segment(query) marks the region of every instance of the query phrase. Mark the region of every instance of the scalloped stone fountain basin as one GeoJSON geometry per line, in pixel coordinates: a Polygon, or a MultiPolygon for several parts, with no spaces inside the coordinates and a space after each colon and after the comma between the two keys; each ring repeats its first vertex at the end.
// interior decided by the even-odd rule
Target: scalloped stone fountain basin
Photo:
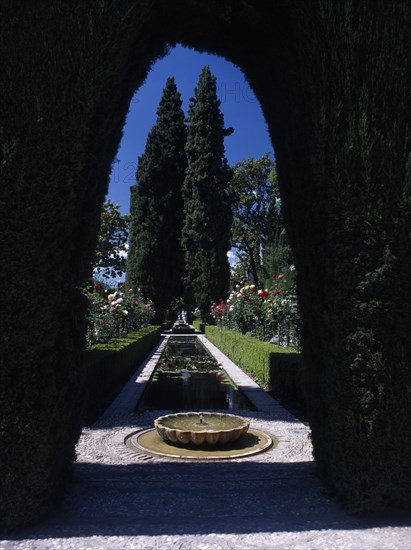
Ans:
{"type": "Polygon", "coordinates": [[[225,444],[233,442],[239,439],[242,435],[246,433],[249,427],[249,421],[242,417],[229,414],[206,412],[202,413],[196,412],[190,412],[186,413],[178,413],[166,415],[155,419],[154,424],[159,435],[166,441],[186,445],[190,444],[201,445],[206,444],[210,445],[225,444]]]}

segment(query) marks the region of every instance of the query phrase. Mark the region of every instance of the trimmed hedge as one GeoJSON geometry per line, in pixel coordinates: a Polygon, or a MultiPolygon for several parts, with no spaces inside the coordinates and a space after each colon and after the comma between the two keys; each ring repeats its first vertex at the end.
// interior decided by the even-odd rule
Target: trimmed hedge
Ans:
{"type": "Polygon", "coordinates": [[[273,396],[285,401],[291,399],[300,404],[301,408],[305,409],[307,405],[306,382],[306,369],[303,361],[302,354],[281,346],[261,341],[253,337],[246,336],[238,332],[215,326],[206,326],[206,337],[232,360],[248,373],[264,388],[271,392],[273,396]]]}
{"type": "Polygon", "coordinates": [[[85,361],[86,383],[88,398],[87,402],[86,425],[93,423],[101,414],[118,393],[136,369],[160,339],[162,326],[149,326],[122,338],[116,338],[105,344],[97,344],[85,350],[85,361]]]}
{"type": "Polygon", "coordinates": [[[334,0],[253,2],[183,0],[179,2],[134,0],[94,2],[0,2],[1,61],[0,93],[0,206],[2,314],[0,320],[0,530],[31,524],[52,508],[70,471],[81,424],[85,304],[79,288],[90,276],[101,208],[131,98],[148,73],[151,63],[166,51],[166,44],[184,43],[204,51],[216,52],[242,68],[265,113],[276,155],[285,226],[296,261],[299,299],[304,329],[302,345],[309,375],[310,413],[314,450],[319,473],[343,503],[353,510],[372,509],[380,505],[404,505],[410,500],[409,467],[411,460],[410,418],[411,294],[411,227],[409,121],[411,117],[409,33],[411,6],[408,0],[360,2],[334,0]],[[248,48],[241,47],[247,34],[248,48]]]}
{"type": "Polygon", "coordinates": [[[282,403],[303,420],[308,417],[308,407],[307,370],[301,353],[290,351],[280,353],[276,352],[270,353],[270,386],[271,392],[274,397],[279,399],[282,403]]]}
{"type": "Polygon", "coordinates": [[[207,325],[205,333],[207,338],[232,360],[251,375],[261,386],[268,390],[271,389],[270,384],[270,353],[274,350],[280,353],[287,350],[276,345],[261,341],[256,338],[244,335],[242,333],[215,326],[211,326],[207,325]]]}

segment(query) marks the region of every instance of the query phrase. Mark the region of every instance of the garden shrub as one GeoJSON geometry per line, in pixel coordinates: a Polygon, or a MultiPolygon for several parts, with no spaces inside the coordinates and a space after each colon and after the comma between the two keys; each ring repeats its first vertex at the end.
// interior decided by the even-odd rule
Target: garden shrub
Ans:
{"type": "Polygon", "coordinates": [[[242,68],[262,105],[275,149],[285,226],[298,272],[298,298],[304,329],[302,345],[309,374],[310,416],[318,472],[344,504],[357,511],[390,504],[405,505],[410,501],[409,466],[411,461],[410,418],[411,295],[410,230],[411,225],[409,123],[410,58],[409,33],[411,10],[409,0],[362,2],[322,0],[311,2],[249,2],[184,0],[180,2],[127,0],[120,2],[25,2],[0,2],[1,69],[0,88],[0,206],[2,314],[0,318],[0,471],[0,530],[29,525],[50,510],[63,488],[75,456],[74,448],[81,429],[81,417],[85,304],[78,287],[90,278],[101,209],[130,101],[156,57],[165,54],[167,44],[180,42],[225,56],[242,68]]]}
{"type": "Polygon", "coordinates": [[[121,282],[117,290],[109,290],[103,283],[95,282],[82,290],[87,299],[88,311],[86,318],[87,322],[86,342],[89,347],[97,344],[110,342],[115,338],[127,336],[130,332],[136,332],[152,323],[155,313],[152,302],[144,298],[140,290],[126,289],[121,282]]]}
{"type": "Polygon", "coordinates": [[[287,342],[292,339],[293,346],[298,346],[299,337],[300,319],[298,310],[295,283],[295,266],[291,266],[286,274],[273,274],[270,288],[264,289],[258,289],[253,285],[244,285],[236,284],[234,289],[230,293],[228,299],[211,305],[210,315],[218,326],[236,330],[264,341],[268,341],[276,334],[280,343],[286,338],[287,342]]]}
{"type": "MultiPolygon", "coordinates": [[[[236,331],[208,325],[206,329],[206,337],[232,360],[242,368],[266,390],[294,413],[303,419],[307,419],[308,409],[307,373],[302,354],[292,349],[260,341],[254,337],[246,336],[236,331]]],[[[200,323],[195,321],[196,327],[200,323]]]]}
{"type": "Polygon", "coordinates": [[[284,353],[270,352],[270,358],[269,377],[270,381],[269,385],[273,396],[279,399],[287,406],[288,403],[296,404],[299,408],[300,412],[306,418],[308,403],[307,378],[307,371],[304,363],[302,354],[296,352],[288,351],[284,353]]]}
{"type": "Polygon", "coordinates": [[[247,336],[235,331],[214,326],[206,325],[206,337],[232,360],[248,373],[264,388],[276,396],[281,397],[293,396],[304,404],[306,400],[304,387],[305,381],[305,369],[301,354],[287,348],[261,341],[254,337],[247,336]]]}
{"type": "Polygon", "coordinates": [[[132,374],[160,339],[162,326],[149,326],[121,338],[116,338],[105,344],[97,344],[85,350],[85,361],[86,383],[88,398],[87,403],[86,424],[92,423],[104,410],[113,399],[132,374]]]}
{"type": "Polygon", "coordinates": [[[305,50],[300,49],[300,59],[307,70],[306,77],[313,85],[305,90],[311,119],[310,149],[321,153],[311,155],[313,186],[282,186],[287,221],[298,217],[298,232],[290,237],[299,277],[299,305],[303,320],[302,346],[308,370],[310,421],[317,472],[344,506],[354,513],[389,506],[407,506],[410,502],[411,431],[407,423],[411,413],[411,343],[409,327],[411,323],[411,210],[410,187],[411,175],[409,125],[410,118],[411,54],[406,29],[411,23],[411,4],[405,1],[343,2],[320,0],[314,10],[305,3],[306,14],[317,21],[311,26],[299,26],[307,41],[305,50]]]}

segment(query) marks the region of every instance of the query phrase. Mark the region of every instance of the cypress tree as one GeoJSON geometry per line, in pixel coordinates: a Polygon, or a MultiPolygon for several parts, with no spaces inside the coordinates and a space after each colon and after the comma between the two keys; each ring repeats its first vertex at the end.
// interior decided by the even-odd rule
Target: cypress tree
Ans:
{"type": "Polygon", "coordinates": [[[148,135],[145,151],[139,159],[136,176],[137,184],[131,188],[131,204],[130,243],[126,274],[127,282],[130,287],[140,287],[144,295],[152,299],[157,312],[157,322],[163,322],[166,310],[174,299],[182,295],[182,266],[181,239],[183,207],[182,198],[182,187],[186,166],[186,158],[184,150],[186,139],[186,130],[180,94],[177,90],[174,78],[170,77],[167,80],[157,112],[157,121],[148,135]]]}
{"type": "Polygon", "coordinates": [[[233,130],[224,128],[224,121],[216,91],[216,79],[211,73],[209,67],[205,66],[200,75],[194,96],[190,101],[186,150],[188,164],[183,188],[184,210],[184,223],[182,237],[182,246],[184,255],[185,271],[184,279],[186,291],[185,297],[189,310],[196,306],[200,309],[202,320],[208,319],[211,301],[225,298],[229,287],[230,271],[226,253],[230,247],[230,232],[232,217],[228,188],[231,172],[225,157],[224,137],[231,134],[233,130]]]}

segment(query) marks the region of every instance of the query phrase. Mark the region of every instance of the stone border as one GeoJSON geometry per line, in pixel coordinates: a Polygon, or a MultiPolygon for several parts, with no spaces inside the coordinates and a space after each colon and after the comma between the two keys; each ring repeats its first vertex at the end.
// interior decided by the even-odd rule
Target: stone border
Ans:
{"type": "Polygon", "coordinates": [[[117,397],[106,410],[99,421],[103,421],[108,418],[119,416],[127,415],[135,412],[135,409],[150,379],[164,349],[169,339],[169,335],[162,335],[160,342],[156,346],[150,353],[144,361],[135,372],[129,381],[117,397]]]}
{"type": "MultiPolygon", "coordinates": [[[[269,395],[253,380],[203,335],[195,335],[204,346],[217,360],[222,366],[229,377],[240,390],[249,400],[255,407],[257,411],[269,414],[294,417],[287,411],[274,399],[269,395]]],[[[134,374],[121,392],[104,413],[99,422],[104,421],[110,418],[127,415],[134,412],[137,406],[160,358],[161,354],[171,335],[166,335],[162,334],[162,339],[134,374]]],[[[193,338],[193,335],[187,335],[188,337],[193,338]]]]}
{"type": "Polygon", "coordinates": [[[210,462],[217,462],[243,458],[256,455],[267,451],[277,446],[279,442],[275,436],[253,429],[247,430],[250,435],[260,437],[261,442],[242,449],[233,449],[227,450],[219,448],[224,452],[213,452],[208,449],[208,451],[200,448],[196,449],[192,448],[188,449],[183,447],[173,447],[164,443],[160,437],[158,444],[156,440],[156,448],[149,446],[145,442],[145,436],[151,436],[156,432],[155,428],[148,428],[130,434],[125,438],[124,443],[128,449],[139,454],[147,454],[148,456],[163,457],[180,460],[210,462]],[[195,451],[202,451],[202,454],[198,453],[195,451]]]}
{"type": "MultiPolygon", "coordinates": [[[[204,336],[196,335],[209,352],[217,359],[233,382],[256,407],[257,411],[243,410],[229,410],[233,413],[253,420],[253,427],[274,435],[278,440],[277,446],[253,457],[257,461],[285,461],[312,460],[311,452],[310,429],[302,424],[289,412],[263,390],[244,372],[204,336]]],[[[121,392],[87,434],[83,431],[83,441],[89,446],[87,440],[91,437],[90,442],[97,436],[92,445],[102,446],[107,454],[108,461],[116,461],[116,457],[131,463],[149,460],[166,462],[173,459],[165,457],[152,457],[141,455],[128,449],[125,444],[126,438],[138,428],[143,429],[151,428],[156,417],[173,412],[166,410],[136,412],[136,407],[151,377],[170,336],[163,334],[161,340],[146,359],[139,367],[121,392]],[[107,430],[102,440],[95,430],[97,429],[107,430]]],[[[241,459],[231,459],[232,461],[252,459],[245,456],[241,459]]],[[[227,409],[215,412],[228,413],[227,409]]]]}
{"type": "MultiPolygon", "coordinates": [[[[77,446],[77,461],[74,467],[76,482],[71,484],[64,506],[56,511],[55,515],[40,525],[0,542],[0,548],[6,550],[49,550],[108,549],[203,550],[266,549],[270,548],[304,550],[314,547],[318,550],[364,548],[371,550],[397,550],[408,548],[410,531],[404,520],[389,524],[386,520],[371,522],[355,519],[346,514],[329,498],[316,478],[310,436],[310,429],[273,400],[260,403],[270,412],[243,410],[235,412],[249,419],[253,427],[279,439],[278,446],[256,455],[224,460],[219,463],[149,456],[129,449],[124,442],[129,435],[153,426],[154,419],[166,411],[134,412],[136,403],[152,373],[156,360],[166,342],[162,339],[102,418],[90,428],[84,428],[77,446]],[[215,522],[222,510],[213,511],[214,496],[218,492],[225,515],[218,527],[215,522]],[[165,528],[158,519],[162,506],[167,508],[165,528]],[[200,529],[197,522],[202,510],[206,510],[200,529]],[[186,513],[181,513],[184,507],[192,508],[186,513]],[[217,489],[208,495],[208,487],[217,489]],[[175,494],[181,495],[176,505],[175,494]]],[[[264,392],[247,378],[236,378],[241,374],[228,363],[229,376],[246,392],[250,391],[253,397],[264,392]]]]}
{"type": "Polygon", "coordinates": [[[268,413],[276,413],[279,408],[284,409],[276,400],[269,395],[239,367],[204,336],[199,335],[199,339],[212,355],[216,358],[233,382],[255,407],[258,411],[268,413]]]}
{"type": "MultiPolygon", "coordinates": [[[[125,465],[147,462],[173,462],[177,460],[163,456],[151,456],[145,453],[139,453],[128,448],[125,443],[127,438],[136,432],[149,429],[153,427],[155,419],[165,411],[149,411],[141,414],[130,414],[120,417],[113,417],[100,422],[92,427],[84,429],[77,447],[78,460],[83,463],[95,463],[97,454],[99,463],[125,465]]],[[[254,411],[237,411],[237,414],[242,414],[250,420],[252,428],[265,433],[275,438],[278,443],[264,452],[248,457],[226,459],[224,462],[245,462],[249,461],[258,462],[282,463],[289,462],[313,462],[309,428],[299,423],[295,420],[290,423],[289,418],[275,417],[254,411]]],[[[185,462],[184,457],[179,460],[185,462]]]]}

